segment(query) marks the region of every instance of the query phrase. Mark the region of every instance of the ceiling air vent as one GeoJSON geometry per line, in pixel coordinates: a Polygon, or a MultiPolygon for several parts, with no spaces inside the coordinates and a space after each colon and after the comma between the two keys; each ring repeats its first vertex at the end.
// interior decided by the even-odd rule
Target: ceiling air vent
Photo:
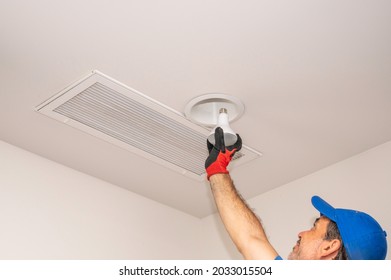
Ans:
{"type": "MultiPolygon", "coordinates": [[[[39,112],[73,127],[153,161],[195,179],[201,180],[205,178],[204,162],[207,156],[206,139],[210,131],[206,128],[193,123],[182,114],[143,94],[97,71],[94,71],[87,76],[65,89],[40,105],[35,109],[39,112]]],[[[236,166],[259,157],[260,153],[244,145],[242,150],[236,154],[231,166],[236,166]]]]}

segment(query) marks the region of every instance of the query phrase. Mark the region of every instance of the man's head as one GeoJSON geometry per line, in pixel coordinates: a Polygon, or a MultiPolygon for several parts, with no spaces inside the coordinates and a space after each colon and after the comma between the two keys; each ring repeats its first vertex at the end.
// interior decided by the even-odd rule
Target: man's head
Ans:
{"type": "Polygon", "coordinates": [[[313,196],[311,201],[313,205],[320,213],[336,223],[340,233],[348,258],[352,260],[383,260],[386,258],[387,250],[387,246],[386,233],[375,219],[366,213],[354,210],[335,208],[322,199],[318,196],[313,196]]]}
{"type": "Polygon", "coordinates": [[[333,222],[325,216],[316,219],[311,229],[298,233],[298,240],[288,258],[294,260],[329,260],[339,258],[343,251],[343,245],[337,228],[333,222]]]}
{"type": "Polygon", "coordinates": [[[299,233],[299,239],[292,252],[289,257],[291,259],[363,259],[369,260],[378,259],[385,259],[387,252],[387,247],[386,234],[377,221],[367,214],[359,211],[347,209],[337,209],[333,207],[318,196],[311,197],[313,206],[320,212],[321,217],[316,220],[312,229],[299,233]]]}

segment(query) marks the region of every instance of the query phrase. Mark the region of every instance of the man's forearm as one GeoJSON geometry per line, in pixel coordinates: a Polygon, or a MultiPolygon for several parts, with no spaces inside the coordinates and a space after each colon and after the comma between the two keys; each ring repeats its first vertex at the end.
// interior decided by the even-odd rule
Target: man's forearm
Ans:
{"type": "Polygon", "coordinates": [[[217,207],[222,220],[231,238],[238,249],[246,259],[253,259],[257,258],[266,259],[274,258],[277,254],[268,241],[260,221],[257,217],[240,196],[236,190],[229,174],[216,174],[210,177],[210,183],[217,207]]]}

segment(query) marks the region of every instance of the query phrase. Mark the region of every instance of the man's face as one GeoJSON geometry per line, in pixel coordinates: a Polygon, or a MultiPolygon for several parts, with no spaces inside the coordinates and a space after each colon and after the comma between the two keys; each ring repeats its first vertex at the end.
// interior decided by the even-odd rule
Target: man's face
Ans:
{"type": "Polygon", "coordinates": [[[328,225],[330,220],[323,216],[317,219],[316,219],[312,228],[306,231],[300,232],[298,235],[299,239],[296,244],[293,248],[292,251],[288,257],[288,259],[295,260],[311,260],[309,259],[315,260],[321,258],[321,245],[325,242],[324,238],[326,234],[328,225]]]}

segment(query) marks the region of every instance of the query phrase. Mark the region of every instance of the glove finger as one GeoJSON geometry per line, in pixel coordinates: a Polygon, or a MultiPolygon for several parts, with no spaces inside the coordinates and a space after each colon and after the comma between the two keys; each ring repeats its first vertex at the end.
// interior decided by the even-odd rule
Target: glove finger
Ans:
{"type": "Polygon", "coordinates": [[[237,135],[237,141],[232,145],[226,148],[229,150],[237,149],[235,150],[238,151],[242,148],[242,140],[239,134],[235,134],[237,135]]]}
{"type": "Polygon", "coordinates": [[[235,134],[237,135],[237,140],[235,144],[234,144],[236,149],[237,149],[238,152],[242,147],[242,140],[239,134],[235,134]]]}
{"type": "Polygon", "coordinates": [[[217,127],[215,130],[215,145],[216,149],[223,152],[224,154],[225,150],[224,133],[222,128],[221,127],[217,127]]]}

